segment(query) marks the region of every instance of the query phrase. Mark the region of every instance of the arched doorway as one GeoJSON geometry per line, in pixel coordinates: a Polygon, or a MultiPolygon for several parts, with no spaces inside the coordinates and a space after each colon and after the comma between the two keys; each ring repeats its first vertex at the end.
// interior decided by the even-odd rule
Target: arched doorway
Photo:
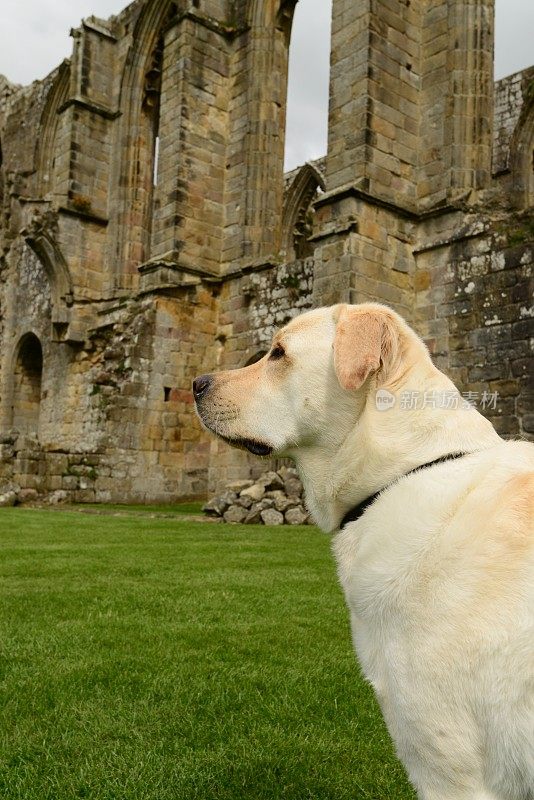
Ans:
{"type": "Polygon", "coordinates": [[[13,382],[13,410],[12,419],[13,425],[19,432],[27,434],[32,433],[37,434],[39,427],[43,362],[42,346],[37,336],[32,333],[28,333],[20,340],[14,365],[13,382]]]}

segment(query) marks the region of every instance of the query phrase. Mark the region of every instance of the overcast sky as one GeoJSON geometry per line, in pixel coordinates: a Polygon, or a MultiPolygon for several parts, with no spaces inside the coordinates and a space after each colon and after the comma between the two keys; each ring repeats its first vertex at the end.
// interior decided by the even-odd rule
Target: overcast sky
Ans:
{"type": "MultiPolygon", "coordinates": [[[[77,26],[82,18],[93,14],[105,18],[120,11],[127,4],[127,0],[0,0],[0,71],[13,82],[26,83],[43,77],[71,53],[72,40],[68,37],[70,28],[77,26]]],[[[299,0],[295,14],[291,47],[286,155],[286,169],[324,154],[326,150],[326,112],[328,100],[328,67],[331,0],[299,0]]],[[[495,75],[497,79],[534,64],[534,0],[496,0],[496,30],[495,75]]]]}

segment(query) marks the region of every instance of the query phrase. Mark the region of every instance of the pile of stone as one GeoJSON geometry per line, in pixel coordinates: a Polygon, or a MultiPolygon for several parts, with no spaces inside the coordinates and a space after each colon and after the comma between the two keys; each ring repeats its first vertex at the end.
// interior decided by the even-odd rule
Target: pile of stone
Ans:
{"type": "Polygon", "coordinates": [[[293,525],[312,524],[304,505],[302,484],[295,469],[290,467],[281,467],[277,472],[271,471],[262,474],[256,481],[248,480],[236,482],[228,485],[223,493],[209,500],[201,509],[208,515],[229,523],[280,525],[286,524],[293,525]]]}

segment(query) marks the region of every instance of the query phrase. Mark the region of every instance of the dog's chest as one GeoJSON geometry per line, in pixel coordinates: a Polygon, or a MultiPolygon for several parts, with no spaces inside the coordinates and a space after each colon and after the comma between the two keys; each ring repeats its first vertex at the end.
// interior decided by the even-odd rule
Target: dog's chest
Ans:
{"type": "Polygon", "coordinates": [[[414,593],[420,593],[424,579],[424,565],[429,559],[429,549],[428,526],[425,534],[418,531],[416,525],[411,524],[409,530],[403,530],[406,526],[401,523],[375,524],[373,519],[367,521],[365,517],[355,523],[350,524],[334,539],[333,550],[336,560],[339,579],[349,607],[361,620],[373,624],[401,614],[413,613],[412,601],[414,593]]]}
{"type": "Polygon", "coordinates": [[[361,520],[338,534],[333,546],[340,581],[350,613],[354,645],[365,676],[373,685],[382,703],[386,702],[394,675],[399,678],[401,674],[409,675],[413,653],[419,647],[421,635],[432,623],[431,616],[433,584],[432,573],[433,554],[428,535],[434,521],[427,518],[425,526],[420,526],[415,519],[408,528],[402,524],[387,526],[383,522],[375,528],[371,514],[370,521],[361,520]]]}

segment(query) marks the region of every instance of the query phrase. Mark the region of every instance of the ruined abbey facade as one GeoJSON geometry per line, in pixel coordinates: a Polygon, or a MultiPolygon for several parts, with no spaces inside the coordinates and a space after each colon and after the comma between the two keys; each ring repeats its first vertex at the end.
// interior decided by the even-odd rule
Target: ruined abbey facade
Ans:
{"type": "Polygon", "coordinates": [[[436,362],[472,399],[490,392],[499,399],[484,409],[502,434],[531,438],[534,432],[532,265],[534,257],[534,68],[493,83],[493,0],[333,0],[328,152],[324,159],[283,175],[287,72],[294,0],[137,0],[110,20],[88,18],[73,32],[73,55],[43,80],[21,88],[0,77],[0,480],[44,492],[61,490],[80,501],[155,501],[197,495],[255,469],[252,458],[206,436],[194,416],[190,380],[199,373],[244,365],[267,349],[273,330],[307,307],[338,302],[382,301],[401,312],[426,340],[436,362]]]}

